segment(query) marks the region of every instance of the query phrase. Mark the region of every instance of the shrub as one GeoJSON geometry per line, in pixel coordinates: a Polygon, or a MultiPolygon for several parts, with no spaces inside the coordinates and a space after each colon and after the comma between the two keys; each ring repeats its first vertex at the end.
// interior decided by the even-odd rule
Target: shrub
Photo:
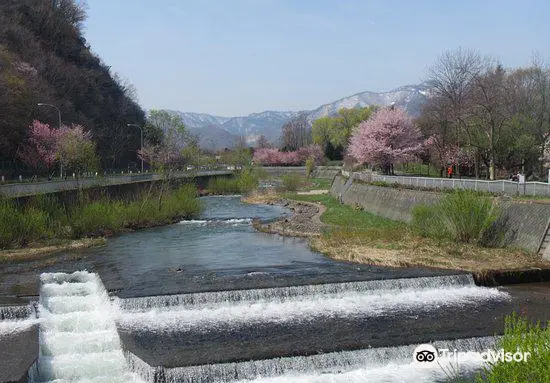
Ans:
{"type": "Polygon", "coordinates": [[[238,189],[240,193],[247,193],[251,191],[257,187],[258,181],[256,176],[251,169],[246,168],[239,173],[237,177],[237,183],[238,189]]]}
{"type": "Polygon", "coordinates": [[[191,218],[196,216],[201,212],[202,208],[201,202],[197,197],[197,191],[194,185],[188,185],[190,184],[182,186],[168,196],[162,206],[161,217],[158,218],[172,220],[178,218],[191,218]]]}
{"type": "Polygon", "coordinates": [[[307,159],[305,163],[306,169],[306,174],[309,179],[312,175],[315,169],[315,160],[311,157],[307,159]]]}
{"type": "Polygon", "coordinates": [[[210,193],[217,194],[234,194],[239,193],[239,187],[236,178],[216,177],[210,180],[208,184],[208,189],[210,193]]]}
{"type": "Polygon", "coordinates": [[[412,212],[413,218],[412,224],[423,236],[439,238],[444,237],[446,233],[439,219],[440,216],[435,208],[425,205],[418,205],[414,207],[412,212]]]}
{"type": "Polygon", "coordinates": [[[0,248],[8,247],[8,246],[13,244],[19,236],[18,229],[22,218],[21,214],[12,202],[4,200],[0,200],[0,248]]]}
{"type": "Polygon", "coordinates": [[[48,225],[53,229],[54,229],[61,224],[66,224],[67,220],[64,207],[60,202],[58,198],[52,195],[46,195],[38,195],[31,198],[29,202],[29,205],[37,209],[43,211],[47,215],[48,225]]]}
{"type": "Polygon", "coordinates": [[[258,181],[258,173],[252,169],[246,168],[238,173],[235,178],[217,177],[210,180],[208,186],[208,190],[214,194],[232,194],[247,193],[256,188],[258,181]]]}
{"type": "Polygon", "coordinates": [[[550,321],[545,328],[538,324],[533,324],[526,319],[521,317],[516,314],[513,314],[505,319],[505,328],[503,337],[498,341],[497,348],[502,348],[506,352],[528,352],[531,354],[527,361],[519,362],[503,362],[499,361],[488,366],[478,377],[476,382],[480,383],[515,382],[547,382],[550,375],[550,321]]]}
{"type": "Polygon", "coordinates": [[[465,190],[458,190],[444,196],[439,203],[431,207],[422,206],[416,207],[413,211],[413,225],[424,235],[439,238],[444,237],[463,243],[481,242],[481,240],[489,230],[494,230],[494,224],[498,220],[500,213],[490,198],[482,197],[473,192],[465,190]]]}
{"type": "Polygon", "coordinates": [[[283,184],[284,188],[288,191],[294,191],[298,190],[302,183],[302,177],[297,173],[290,172],[288,173],[287,173],[281,177],[283,184]]]}
{"type": "Polygon", "coordinates": [[[130,202],[111,200],[107,196],[95,201],[91,200],[89,195],[82,193],[77,203],[72,207],[67,217],[64,208],[54,196],[42,196],[31,199],[27,206],[21,206],[12,201],[6,200],[0,200],[0,248],[23,245],[36,240],[55,237],[59,238],[70,237],[78,238],[92,234],[102,235],[106,233],[119,231],[126,227],[139,227],[155,224],[167,223],[179,218],[190,218],[199,214],[202,208],[195,186],[188,184],[166,194],[159,209],[157,194],[143,195],[141,199],[130,202]]]}
{"type": "Polygon", "coordinates": [[[24,210],[22,215],[21,226],[21,237],[20,244],[23,244],[32,241],[38,240],[43,238],[49,233],[48,226],[48,215],[44,212],[33,207],[29,207],[24,210]]]}
{"type": "Polygon", "coordinates": [[[29,207],[23,210],[17,206],[14,202],[5,200],[0,200],[0,248],[5,248],[11,246],[20,246],[42,238],[46,236],[48,232],[47,214],[33,207],[29,207]]]}
{"type": "Polygon", "coordinates": [[[123,208],[122,203],[110,201],[103,199],[102,200],[83,204],[73,210],[72,214],[71,225],[73,229],[73,235],[77,238],[87,234],[96,233],[101,234],[106,231],[116,231],[123,227],[123,208]]]}

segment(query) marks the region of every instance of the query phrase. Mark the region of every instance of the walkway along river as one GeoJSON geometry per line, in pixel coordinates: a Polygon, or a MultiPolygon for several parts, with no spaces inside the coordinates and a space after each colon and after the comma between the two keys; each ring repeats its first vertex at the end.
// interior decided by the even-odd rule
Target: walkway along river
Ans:
{"type": "MultiPolygon", "coordinates": [[[[483,350],[494,345],[493,335],[502,331],[504,316],[514,310],[542,319],[549,319],[549,285],[534,284],[503,288],[477,287],[469,274],[427,269],[395,269],[336,262],[311,251],[303,240],[255,232],[251,226],[252,218],[270,220],[288,212],[277,206],[245,205],[236,197],[205,197],[206,209],[201,219],[123,235],[109,240],[107,246],[43,260],[4,265],[0,272],[1,302],[7,306],[1,308],[0,337],[4,350],[0,354],[0,381],[18,380],[30,366],[31,381],[156,381],[160,382],[299,381],[363,381],[368,376],[373,381],[442,381],[447,377],[441,367],[423,368],[412,360],[415,344],[434,342],[440,347],[460,349],[464,351],[483,350]],[[29,366],[38,357],[37,364],[29,366]]],[[[461,364],[461,373],[467,375],[481,365],[472,359],[461,364]]]]}

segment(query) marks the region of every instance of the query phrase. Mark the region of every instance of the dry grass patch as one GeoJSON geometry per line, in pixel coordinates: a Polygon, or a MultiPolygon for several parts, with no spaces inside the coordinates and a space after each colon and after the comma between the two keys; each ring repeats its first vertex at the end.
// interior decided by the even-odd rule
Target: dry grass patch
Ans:
{"type": "Polygon", "coordinates": [[[241,202],[252,204],[267,204],[274,203],[280,199],[280,195],[274,191],[269,191],[263,192],[255,191],[241,198],[241,202]]]}
{"type": "Polygon", "coordinates": [[[550,262],[544,262],[537,256],[518,249],[492,248],[484,248],[469,244],[459,244],[448,242],[442,242],[418,236],[409,230],[394,232],[390,229],[385,229],[386,233],[383,235],[379,232],[352,232],[337,230],[326,233],[321,237],[312,239],[312,246],[317,250],[335,259],[375,265],[400,267],[418,266],[462,270],[473,272],[481,272],[493,270],[512,270],[532,268],[550,268],[550,262]]]}
{"type": "Polygon", "coordinates": [[[88,238],[66,241],[62,241],[58,244],[46,245],[35,244],[33,247],[29,247],[17,249],[4,250],[0,250],[0,262],[4,262],[28,260],[34,260],[64,251],[68,251],[105,245],[106,239],[102,237],[98,238],[88,238]]]}

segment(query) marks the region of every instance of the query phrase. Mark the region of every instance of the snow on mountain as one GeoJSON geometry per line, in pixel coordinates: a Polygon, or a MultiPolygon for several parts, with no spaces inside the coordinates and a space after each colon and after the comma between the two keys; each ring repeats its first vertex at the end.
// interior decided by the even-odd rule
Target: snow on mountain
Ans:
{"type": "Polygon", "coordinates": [[[336,115],[338,111],[343,108],[356,108],[374,105],[383,106],[389,106],[393,104],[403,108],[412,116],[416,117],[420,115],[422,106],[426,101],[428,97],[430,86],[426,82],[419,85],[410,85],[401,87],[387,92],[377,93],[368,91],[360,93],[323,105],[309,113],[308,120],[312,122],[321,117],[336,115]]]}
{"type": "MultiPolygon", "coordinates": [[[[265,111],[260,113],[253,113],[247,116],[237,117],[221,117],[203,113],[175,112],[181,116],[186,126],[195,134],[199,136],[199,141],[202,147],[216,149],[233,146],[239,137],[245,137],[248,143],[253,144],[262,135],[266,136],[270,141],[275,142],[280,136],[282,126],[301,112],[285,111],[265,111]]],[[[307,118],[310,123],[321,117],[336,115],[341,108],[355,108],[373,105],[384,106],[394,105],[404,108],[411,116],[416,117],[420,115],[422,106],[430,96],[430,86],[427,82],[417,85],[411,85],[400,87],[390,91],[378,93],[366,91],[325,104],[314,110],[308,112],[307,118]]]]}

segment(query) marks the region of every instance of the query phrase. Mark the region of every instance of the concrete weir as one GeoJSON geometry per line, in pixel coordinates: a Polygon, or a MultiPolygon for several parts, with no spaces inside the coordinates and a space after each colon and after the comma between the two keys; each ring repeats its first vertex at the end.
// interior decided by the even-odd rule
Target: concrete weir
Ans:
{"type": "MultiPolygon", "coordinates": [[[[353,348],[346,352],[344,347],[315,354],[282,337],[293,351],[281,354],[273,349],[269,353],[261,352],[254,346],[250,355],[233,352],[238,340],[228,343],[222,340],[212,350],[212,343],[219,331],[241,333],[240,337],[249,337],[251,327],[258,333],[258,342],[266,337],[261,334],[273,327],[282,326],[291,332],[293,327],[308,326],[332,318],[370,323],[368,318],[380,318],[408,316],[412,312],[432,311],[437,308],[458,309],[498,304],[509,300],[509,294],[495,289],[476,286],[471,276],[466,274],[335,283],[144,297],[122,299],[109,297],[98,275],[84,271],[71,273],[45,273],[40,276],[41,288],[38,302],[29,306],[3,308],[2,329],[38,339],[38,354],[24,351],[31,358],[36,355],[37,359],[28,370],[28,383],[47,382],[229,382],[360,381],[371,374],[386,379],[411,375],[426,383],[443,371],[436,365],[430,370],[410,362],[415,344],[398,345],[393,347],[353,348]],[[145,355],[125,336],[128,332],[149,334],[147,339],[162,338],[170,358],[159,361],[145,355]],[[187,334],[184,342],[170,349],[177,333],[187,334]],[[192,339],[207,346],[189,347],[184,343],[192,339]],[[30,335],[24,331],[31,328],[34,333],[30,335]]],[[[482,350],[495,344],[493,338],[476,337],[438,342],[443,347],[464,348],[468,350],[482,350]]],[[[465,365],[473,372],[483,364],[481,360],[469,360],[465,365]]],[[[21,376],[1,376],[0,381],[17,381],[21,376]]]]}

